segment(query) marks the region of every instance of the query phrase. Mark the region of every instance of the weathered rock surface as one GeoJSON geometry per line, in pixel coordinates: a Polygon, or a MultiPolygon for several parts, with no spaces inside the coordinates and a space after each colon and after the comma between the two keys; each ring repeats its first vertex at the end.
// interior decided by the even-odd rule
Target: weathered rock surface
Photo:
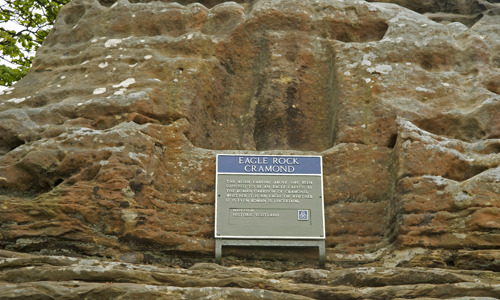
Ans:
{"type": "MultiPolygon", "coordinates": [[[[456,22],[460,22],[470,27],[486,15],[496,15],[500,14],[500,10],[498,6],[499,0],[457,0],[453,1],[431,0],[420,1],[402,0],[383,0],[378,2],[394,3],[423,14],[432,20],[445,23],[456,22]]],[[[371,2],[375,1],[367,0],[371,2]]]]}
{"type": "Polygon", "coordinates": [[[222,266],[210,263],[198,263],[189,268],[158,267],[153,266],[56,256],[36,256],[0,251],[0,299],[115,299],[119,298],[134,299],[154,298],[167,299],[415,299],[496,299],[500,291],[500,274],[489,271],[477,271],[413,268],[399,268],[362,267],[330,270],[308,268],[288,271],[272,271],[256,267],[242,266],[222,266]]]}
{"type": "MultiPolygon", "coordinates": [[[[327,242],[327,261],[330,266],[416,267],[477,269],[499,272],[500,253],[500,34],[498,4],[484,1],[461,1],[485,6],[486,12],[472,24],[436,23],[425,16],[393,4],[358,1],[290,0],[224,2],[185,3],[74,0],[62,10],[56,25],[37,55],[30,74],[0,97],[0,249],[54,255],[87,255],[136,263],[162,263],[172,257],[199,254],[210,260],[213,254],[215,159],[216,153],[318,154],[323,156],[327,242]]],[[[363,283],[364,288],[345,287],[347,293],[361,293],[357,297],[461,297],[469,291],[492,298],[498,287],[463,279],[440,283],[441,292],[428,282],[391,290],[363,283]]],[[[106,284],[102,283],[58,283],[61,293],[106,291],[122,294],[133,293],[131,285],[106,284]]],[[[249,251],[237,249],[229,254],[247,258],[295,259],[305,257],[313,261],[316,253],[253,249],[249,251]]],[[[305,296],[318,298],[342,294],[345,289],[329,285],[340,277],[338,271],[310,271],[325,275],[319,291],[305,296]]],[[[205,295],[206,290],[178,284],[182,289],[153,288],[158,295],[205,295]]],[[[288,293],[299,295],[312,284],[303,282],[270,289],[267,293],[288,293]]],[[[265,291],[236,291],[219,282],[221,297],[252,297],[265,291]]],[[[41,278],[21,284],[26,292],[43,289],[48,279],[41,278]]],[[[455,276],[497,273],[450,271],[455,276]]],[[[156,278],[131,283],[160,285],[156,278]]],[[[13,282],[4,267],[3,282],[13,282]]],[[[469,12],[457,11],[461,14],[478,14],[483,8],[469,12]]],[[[73,274],[66,280],[83,280],[73,274]]],[[[258,287],[256,282],[238,287],[258,287]]],[[[347,277],[356,279],[356,268],[347,277]]],[[[280,300],[281,294],[265,294],[280,300]]],[[[16,288],[7,283],[5,292],[16,288]]],[[[412,273],[416,269],[397,269],[412,273]]]]}

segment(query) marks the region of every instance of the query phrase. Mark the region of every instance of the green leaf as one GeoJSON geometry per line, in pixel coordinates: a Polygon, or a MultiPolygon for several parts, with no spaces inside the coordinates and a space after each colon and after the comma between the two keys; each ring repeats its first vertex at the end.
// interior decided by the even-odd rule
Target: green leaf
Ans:
{"type": "Polygon", "coordinates": [[[28,67],[24,67],[22,66],[16,69],[8,67],[4,65],[0,65],[0,85],[7,86],[11,86],[13,83],[18,81],[24,77],[27,73],[29,69],[28,67]]]}
{"type": "Polygon", "coordinates": [[[0,2],[0,63],[0,81],[0,85],[9,86],[21,79],[26,75],[33,61],[30,51],[35,50],[43,43],[56,19],[58,12],[63,5],[70,2],[71,0],[8,0],[0,2]],[[7,22],[15,22],[23,27],[18,31],[8,30],[7,22]],[[7,62],[17,65],[17,68],[4,65],[7,62]]]}

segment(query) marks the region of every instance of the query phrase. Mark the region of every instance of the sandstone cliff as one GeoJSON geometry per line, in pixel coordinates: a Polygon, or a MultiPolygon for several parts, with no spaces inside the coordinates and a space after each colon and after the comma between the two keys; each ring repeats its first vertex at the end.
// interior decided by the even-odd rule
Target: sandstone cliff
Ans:
{"type": "MultiPolygon", "coordinates": [[[[29,75],[0,96],[0,249],[49,255],[84,255],[139,263],[161,263],[173,256],[213,255],[215,157],[217,153],[318,154],[323,156],[327,242],[327,267],[371,265],[383,267],[434,267],[500,271],[500,10],[495,1],[456,1],[454,5],[440,6],[441,1],[425,1],[417,8],[413,1],[393,1],[418,12],[394,4],[359,1],[289,0],[223,2],[216,1],[171,3],[143,1],[75,0],[63,8],[55,26],[37,55],[29,75]]],[[[232,249],[230,254],[251,259],[298,259],[292,251],[232,249]]],[[[304,253],[313,261],[315,251],[304,253]]]]}

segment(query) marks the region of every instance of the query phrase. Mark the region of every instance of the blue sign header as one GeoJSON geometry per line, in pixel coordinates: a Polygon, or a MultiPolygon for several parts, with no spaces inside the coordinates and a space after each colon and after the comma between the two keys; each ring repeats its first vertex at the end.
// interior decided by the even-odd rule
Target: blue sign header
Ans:
{"type": "Polygon", "coordinates": [[[219,154],[217,157],[217,173],[224,173],[247,174],[286,174],[309,175],[322,175],[321,156],[298,156],[264,155],[231,155],[219,154]]]}

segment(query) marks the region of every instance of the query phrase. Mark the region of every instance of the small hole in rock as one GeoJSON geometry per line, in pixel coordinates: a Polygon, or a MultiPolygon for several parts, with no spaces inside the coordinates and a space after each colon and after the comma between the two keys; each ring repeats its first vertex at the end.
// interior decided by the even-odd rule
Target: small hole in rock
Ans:
{"type": "Polygon", "coordinates": [[[393,134],[393,136],[392,134],[389,140],[388,147],[389,148],[394,148],[397,141],[397,140],[398,135],[397,134],[393,134]]]}
{"type": "Polygon", "coordinates": [[[443,262],[445,262],[446,266],[450,267],[454,267],[455,265],[455,261],[451,258],[447,259],[443,262]]]}
{"type": "Polygon", "coordinates": [[[59,185],[64,182],[64,179],[60,178],[55,181],[53,186],[55,187],[59,185]]]}
{"type": "Polygon", "coordinates": [[[0,136],[0,155],[6,154],[7,153],[25,144],[25,141],[21,140],[19,137],[15,136],[0,136]]]}
{"type": "Polygon", "coordinates": [[[117,0],[98,0],[99,3],[103,6],[109,7],[113,5],[116,1],[117,3],[117,0]]]}

